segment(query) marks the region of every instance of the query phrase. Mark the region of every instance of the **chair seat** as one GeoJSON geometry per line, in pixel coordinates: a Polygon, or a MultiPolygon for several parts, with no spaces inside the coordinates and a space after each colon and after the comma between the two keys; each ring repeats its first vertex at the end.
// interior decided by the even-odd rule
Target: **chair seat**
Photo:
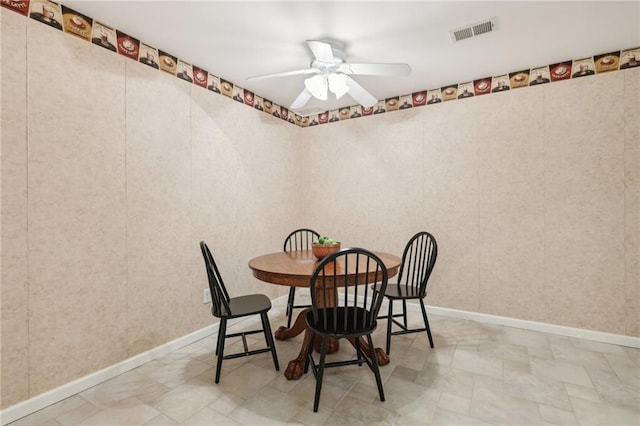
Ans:
{"type": "Polygon", "coordinates": [[[250,295],[239,296],[230,298],[229,302],[229,306],[231,313],[227,315],[217,315],[213,313],[214,316],[219,317],[224,317],[230,319],[256,314],[269,311],[272,307],[270,299],[266,295],[260,294],[252,294],[250,295]]]}
{"type": "Polygon", "coordinates": [[[361,336],[371,334],[377,327],[377,323],[374,319],[370,326],[366,326],[371,319],[371,315],[369,311],[359,307],[341,307],[337,308],[323,309],[318,310],[318,322],[314,321],[313,311],[309,311],[306,316],[306,321],[309,327],[321,335],[330,335],[339,338],[361,336]],[[324,321],[325,315],[327,318],[326,328],[324,321]],[[334,318],[334,309],[337,310],[336,314],[336,318],[334,318]],[[347,319],[345,325],[345,314],[347,319]]]}
{"type": "MultiPolygon", "coordinates": [[[[393,299],[421,299],[422,297],[419,293],[418,289],[411,287],[403,285],[392,284],[388,284],[383,296],[393,299]]],[[[373,285],[374,290],[379,292],[379,285],[373,285]]]]}

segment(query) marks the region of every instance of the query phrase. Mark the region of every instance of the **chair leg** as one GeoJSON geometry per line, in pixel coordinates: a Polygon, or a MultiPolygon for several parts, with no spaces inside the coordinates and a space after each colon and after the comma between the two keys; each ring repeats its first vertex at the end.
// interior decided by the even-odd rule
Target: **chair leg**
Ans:
{"type": "Polygon", "coordinates": [[[286,310],[287,320],[287,328],[290,328],[292,319],[294,302],[295,296],[295,287],[291,286],[289,292],[287,306],[286,310]]]}
{"type": "MultiPolygon", "coordinates": [[[[313,353],[313,347],[315,338],[315,334],[312,330],[308,330],[305,332],[309,334],[308,338],[309,338],[307,346],[307,355],[305,359],[304,370],[304,375],[308,373],[309,364],[313,353]]],[[[315,373],[314,371],[314,375],[315,377],[315,373]]]]}
{"type": "Polygon", "coordinates": [[[279,365],[276,351],[275,344],[272,333],[268,316],[266,312],[260,314],[263,326],[263,330],[265,335],[265,340],[268,347],[270,348],[276,371],[279,371],[279,365]]]}
{"type": "Polygon", "coordinates": [[[406,329],[408,329],[407,313],[407,309],[406,300],[402,298],[403,319],[404,327],[406,329]]]}
{"type": "Polygon", "coordinates": [[[321,391],[324,371],[325,365],[325,357],[327,349],[328,341],[329,340],[325,335],[322,341],[322,345],[320,357],[318,373],[316,377],[316,386],[314,402],[314,412],[318,411],[320,395],[321,391]]]}
{"type": "Polygon", "coordinates": [[[218,333],[218,338],[216,343],[216,347],[215,354],[217,357],[219,348],[220,343],[219,338],[221,334],[222,321],[219,322],[218,333]]]}
{"type": "Polygon", "coordinates": [[[215,384],[219,383],[221,371],[222,362],[224,354],[224,348],[226,336],[226,319],[221,319],[220,322],[219,332],[218,339],[218,354],[215,379],[215,384]]]}
{"type": "MultiPolygon", "coordinates": [[[[373,350],[370,358],[373,368],[380,399],[381,401],[385,401],[385,399],[382,382],[378,365],[377,358],[373,350]]],[[[371,335],[367,335],[368,344],[370,348],[374,348],[371,335]]]]}
{"type": "Polygon", "coordinates": [[[420,299],[420,303],[425,326],[427,333],[431,349],[432,348],[434,348],[434,345],[430,328],[426,310],[422,299],[420,299]]]}
{"type": "Polygon", "coordinates": [[[389,299],[388,315],[387,320],[387,331],[386,348],[386,352],[388,356],[390,353],[390,345],[392,329],[392,325],[393,319],[392,320],[393,310],[393,299],[389,299]]]}

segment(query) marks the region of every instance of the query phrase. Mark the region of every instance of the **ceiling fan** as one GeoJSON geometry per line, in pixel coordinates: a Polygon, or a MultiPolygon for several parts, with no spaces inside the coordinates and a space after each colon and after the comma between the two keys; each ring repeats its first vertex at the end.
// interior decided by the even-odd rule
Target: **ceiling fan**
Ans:
{"type": "Polygon", "coordinates": [[[347,93],[360,104],[366,107],[373,107],[378,100],[349,76],[354,75],[391,76],[408,76],[412,71],[410,65],[403,63],[350,63],[346,62],[344,53],[327,42],[312,40],[308,40],[307,44],[314,56],[309,68],[305,69],[248,77],[246,81],[305,74],[315,74],[305,80],[305,88],[288,108],[294,110],[304,107],[311,97],[321,100],[327,100],[329,90],[339,99],[347,93]]]}

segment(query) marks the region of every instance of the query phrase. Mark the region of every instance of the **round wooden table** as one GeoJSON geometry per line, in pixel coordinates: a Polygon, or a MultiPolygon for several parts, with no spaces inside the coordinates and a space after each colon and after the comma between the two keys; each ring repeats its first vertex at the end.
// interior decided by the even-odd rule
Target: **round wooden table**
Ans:
{"type": "MultiPolygon", "coordinates": [[[[257,279],[273,284],[286,286],[309,287],[311,277],[317,265],[318,261],[310,250],[287,252],[278,252],[260,256],[249,261],[249,267],[257,279]]],[[[302,376],[304,364],[307,356],[307,350],[309,335],[305,318],[310,307],[301,311],[290,328],[280,326],[274,334],[277,340],[285,340],[296,336],[304,331],[305,333],[300,353],[296,359],[290,361],[284,374],[288,380],[297,380],[302,376]]],[[[399,257],[391,254],[380,252],[374,252],[383,262],[387,268],[389,278],[397,274],[401,261],[399,257]]],[[[373,348],[379,365],[385,365],[389,364],[389,359],[383,348],[373,348]]],[[[328,352],[332,353],[338,350],[339,342],[335,339],[329,342],[328,352]]],[[[370,356],[370,349],[364,339],[360,339],[360,344],[366,354],[370,356]]],[[[356,346],[355,339],[349,339],[352,345],[356,346]]],[[[317,300],[323,300],[320,296],[317,300]]],[[[317,341],[315,347],[319,347],[317,341]]]]}

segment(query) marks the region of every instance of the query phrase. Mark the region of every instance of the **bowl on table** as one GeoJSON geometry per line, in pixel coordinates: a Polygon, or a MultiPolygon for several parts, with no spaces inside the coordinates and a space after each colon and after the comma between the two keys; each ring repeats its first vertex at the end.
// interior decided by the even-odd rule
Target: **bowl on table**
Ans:
{"type": "Polygon", "coordinates": [[[341,249],[341,243],[339,242],[325,244],[314,242],[312,245],[312,252],[315,257],[320,260],[329,255],[341,249]]]}

